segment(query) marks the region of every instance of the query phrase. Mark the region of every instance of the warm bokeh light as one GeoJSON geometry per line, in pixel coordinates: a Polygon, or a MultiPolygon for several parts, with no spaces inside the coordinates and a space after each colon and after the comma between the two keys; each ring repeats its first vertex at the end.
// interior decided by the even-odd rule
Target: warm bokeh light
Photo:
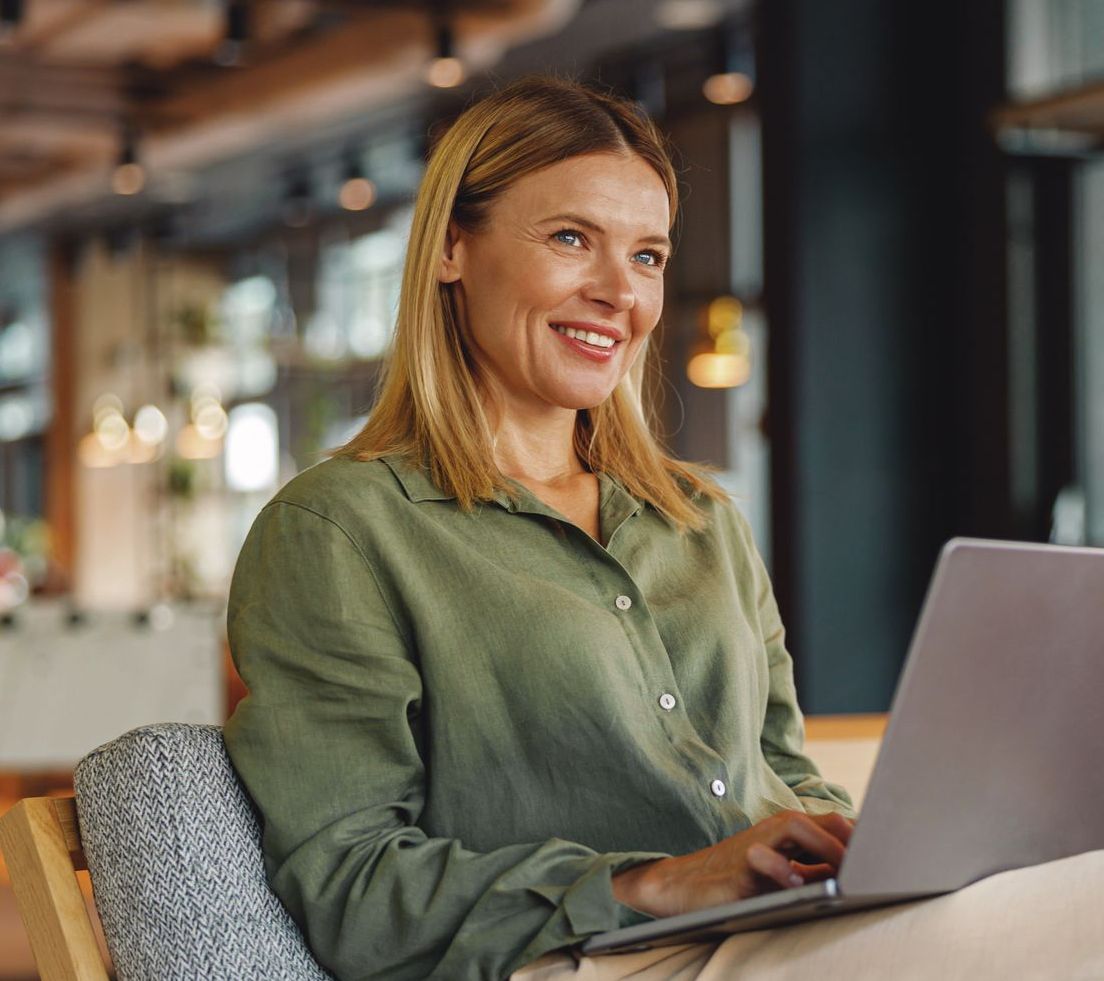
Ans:
{"type": "Polygon", "coordinates": [[[465,73],[462,61],[455,57],[437,57],[430,62],[426,70],[426,80],[432,85],[439,88],[451,88],[459,85],[464,81],[465,73]]]}
{"type": "Polygon", "coordinates": [[[241,491],[275,490],[278,477],[279,456],[277,418],[275,413],[269,406],[259,403],[238,405],[229,413],[229,427],[226,441],[225,472],[228,487],[241,491]]]}
{"type": "Polygon", "coordinates": [[[202,405],[193,412],[194,427],[207,440],[219,440],[226,434],[228,422],[226,412],[220,404],[210,402],[202,405]]]}
{"type": "Polygon", "coordinates": [[[716,336],[714,344],[714,349],[717,353],[735,355],[746,359],[750,357],[750,338],[746,332],[737,328],[724,331],[716,336]]]}
{"type": "Polygon", "coordinates": [[[112,188],[116,194],[127,196],[138,194],[144,188],[146,181],[145,171],[141,164],[134,162],[127,162],[117,166],[113,172],[111,182],[112,188]]]}
{"type": "Polygon", "coordinates": [[[164,441],[168,431],[168,422],[163,412],[156,405],[148,404],[141,407],[135,414],[133,428],[136,437],[141,441],[149,445],[157,445],[164,441]]]}
{"type": "Polygon", "coordinates": [[[747,382],[750,376],[750,360],[745,356],[721,353],[716,351],[704,351],[692,357],[687,367],[687,376],[693,385],[703,388],[725,388],[736,387],[747,382]]]}
{"type": "Polygon", "coordinates": [[[97,434],[93,432],[85,435],[81,440],[78,446],[78,457],[82,465],[91,468],[105,468],[113,466],[119,462],[118,454],[105,448],[97,434]]]}
{"type": "Polygon", "coordinates": [[[706,314],[708,331],[711,337],[715,338],[726,332],[739,328],[743,314],[743,306],[737,298],[730,296],[720,296],[710,302],[706,314]]]}
{"type": "Polygon", "coordinates": [[[98,422],[104,415],[111,414],[122,414],[123,410],[123,404],[120,398],[113,393],[104,393],[97,397],[93,404],[92,411],[92,416],[94,424],[98,422]]]}
{"type": "Polygon", "coordinates": [[[375,185],[369,180],[363,177],[351,177],[343,183],[339,193],[339,202],[344,209],[352,211],[359,211],[367,209],[374,203],[376,195],[375,185]]]}
{"type": "Polygon", "coordinates": [[[161,446],[157,443],[148,443],[141,439],[136,431],[132,431],[126,450],[125,462],[132,464],[142,464],[152,462],[161,456],[161,446]]]}
{"type": "Polygon", "coordinates": [[[96,436],[104,449],[110,452],[117,452],[127,445],[130,435],[130,428],[122,414],[116,411],[109,411],[100,415],[95,424],[94,431],[96,436]]]}
{"type": "Polygon", "coordinates": [[[710,102],[720,105],[733,105],[746,101],[753,92],[753,83],[747,75],[739,72],[726,72],[710,76],[703,85],[703,93],[710,102]]]}
{"type": "Polygon", "coordinates": [[[188,424],[178,433],[176,441],[176,449],[178,454],[185,459],[209,459],[218,456],[222,448],[222,443],[220,439],[210,439],[204,436],[194,424],[188,424]]]}

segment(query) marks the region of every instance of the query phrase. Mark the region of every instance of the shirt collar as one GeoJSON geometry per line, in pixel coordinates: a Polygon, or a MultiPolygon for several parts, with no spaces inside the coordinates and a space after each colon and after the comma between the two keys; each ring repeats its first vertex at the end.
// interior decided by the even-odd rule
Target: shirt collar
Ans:
{"type": "MultiPolygon", "coordinates": [[[[444,492],[432,480],[428,468],[417,466],[405,456],[396,454],[382,457],[382,461],[387,465],[401,486],[408,499],[414,502],[454,500],[455,495],[444,492]]],[[[600,505],[604,524],[609,523],[611,531],[627,517],[642,510],[644,503],[631,494],[613,477],[605,473],[599,473],[600,505]]],[[[495,492],[494,501],[509,512],[553,513],[523,486],[518,483],[518,500],[513,499],[503,489],[495,492]]]]}
{"type": "MultiPolygon", "coordinates": [[[[392,454],[381,458],[396,478],[409,500],[416,503],[427,501],[438,501],[455,500],[455,495],[442,490],[434,483],[427,467],[417,466],[408,458],[399,454],[392,454]]],[[[516,505],[504,491],[496,491],[494,501],[508,510],[517,510],[516,505]]]]}

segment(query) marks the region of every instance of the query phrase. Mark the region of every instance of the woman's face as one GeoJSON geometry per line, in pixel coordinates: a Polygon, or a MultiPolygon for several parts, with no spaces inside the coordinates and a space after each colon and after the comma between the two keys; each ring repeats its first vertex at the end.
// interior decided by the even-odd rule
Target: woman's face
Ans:
{"type": "Polygon", "coordinates": [[[441,270],[442,281],[455,283],[458,307],[475,358],[487,382],[509,410],[580,409],[596,406],[608,397],[634,361],[659,318],[663,302],[663,267],[669,252],[669,201],[661,178],[644,160],[633,154],[597,153],[573,157],[518,179],[492,204],[484,228],[471,234],[452,226],[441,270]]]}

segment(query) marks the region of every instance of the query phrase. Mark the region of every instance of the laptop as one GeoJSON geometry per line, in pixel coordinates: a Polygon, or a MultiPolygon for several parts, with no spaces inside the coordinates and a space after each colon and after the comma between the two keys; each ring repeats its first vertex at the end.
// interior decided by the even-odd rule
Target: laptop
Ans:
{"type": "Polygon", "coordinates": [[[992,874],[1104,848],[1104,779],[1101,699],[1104,694],[1104,549],[952,538],[941,551],[916,628],[860,817],[836,878],[599,934],[583,942],[583,954],[602,954],[699,941],[951,892],[992,874]]]}

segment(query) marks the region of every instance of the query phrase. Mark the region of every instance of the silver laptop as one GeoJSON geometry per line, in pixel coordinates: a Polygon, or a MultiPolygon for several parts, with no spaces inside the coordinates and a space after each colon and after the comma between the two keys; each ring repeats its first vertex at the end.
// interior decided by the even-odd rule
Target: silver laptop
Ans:
{"type": "Polygon", "coordinates": [[[696,941],[950,892],[991,874],[1104,848],[1104,734],[1104,550],[954,538],[943,547],[926,597],[861,814],[837,878],[600,934],[581,945],[586,955],[696,941]]]}

